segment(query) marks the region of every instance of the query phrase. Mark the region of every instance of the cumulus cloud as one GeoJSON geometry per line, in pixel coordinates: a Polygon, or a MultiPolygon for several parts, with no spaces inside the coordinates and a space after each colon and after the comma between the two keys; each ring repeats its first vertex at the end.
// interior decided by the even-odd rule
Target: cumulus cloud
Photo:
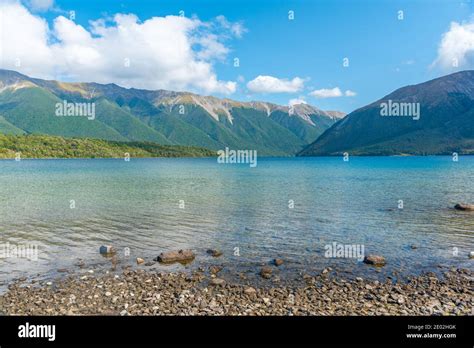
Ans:
{"type": "Polygon", "coordinates": [[[90,27],[86,28],[63,16],[57,16],[50,28],[46,20],[32,13],[19,3],[8,2],[1,5],[0,27],[3,31],[2,54],[1,67],[18,71],[36,77],[88,82],[115,83],[127,87],[154,89],[189,90],[205,93],[217,93],[230,94],[236,90],[236,82],[219,80],[214,69],[214,62],[225,58],[229,51],[224,41],[242,34],[241,23],[237,27],[221,18],[211,22],[203,22],[198,19],[175,16],[153,17],[142,22],[134,14],[117,14],[111,18],[103,18],[90,22],[90,27]]]}
{"type": "Polygon", "coordinates": [[[296,77],[291,80],[285,79],[281,79],[271,76],[260,75],[247,83],[247,87],[250,92],[257,93],[294,93],[299,91],[303,89],[304,85],[304,79],[296,77]]]}
{"type": "Polygon", "coordinates": [[[452,22],[448,31],[442,35],[441,41],[438,48],[438,54],[436,59],[431,66],[437,66],[447,70],[451,70],[466,67],[474,66],[474,22],[471,20],[470,22],[460,23],[456,22],[452,22]]]}
{"type": "Polygon", "coordinates": [[[31,9],[35,11],[45,11],[53,7],[54,3],[54,0],[29,0],[28,3],[31,9]]]}
{"type": "Polygon", "coordinates": [[[310,95],[320,99],[327,98],[341,97],[343,94],[340,89],[341,88],[336,87],[332,89],[323,89],[315,90],[308,94],[310,94],[310,95]]]}
{"type": "Polygon", "coordinates": [[[334,87],[336,88],[328,89],[322,89],[314,90],[308,94],[319,99],[331,98],[342,97],[342,96],[351,97],[356,96],[356,92],[349,90],[344,91],[343,93],[339,87],[334,87]]]}
{"type": "Polygon", "coordinates": [[[346,90],[344,94],[346,95],[344,96],[351,97],[355,96],[358,94],[355,92],[350,90],[346,90]]]}

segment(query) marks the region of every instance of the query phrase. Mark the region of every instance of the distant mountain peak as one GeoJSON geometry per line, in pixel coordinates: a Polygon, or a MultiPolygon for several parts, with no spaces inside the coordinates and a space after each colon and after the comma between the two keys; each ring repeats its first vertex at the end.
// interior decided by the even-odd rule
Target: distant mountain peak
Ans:
{"type": "Polygon", "coordinates": [[[374,102],[354,111],[328,129],[314,142],[305,148],[300,154],[304,156],[319,155],[336,155],[346,152],[356,155],[407,155],[450,154],[454,152],[466,154],[474,154],[474,70],[458,72],[418,84],[402,87],[374,102]],[[419,115],[401,115],[397,113],[388,117],[382,113],[382,106],[392,105],[397,107],[414,105],[414,110],[419,110],[419,115]]]}
{"type": "Polygon", "coordinates": [[[3,81],[8,84],[14,84],[20,80],[29,81],[33,83],[37,82],[44,87],[54,88],[53,85],[60,91],[67,93],[74,93],[80,95],[84,98],[91,99],[91,96],[97,96],[115,93],[126,94],[129,90],[132,94],[143,93],[155,96],[153,102],[156,106],[162,104],[172,108],[181,104],[194,104],[199,106],[206,110],[214,119],[219,120],[219,117],[225,116],[232,125],[233,120],[231,108],[252,108],[263,111],[269,116],[273,111],[278,110],[286,113],[290,116],[298,116],[310,124],[314,124],[309,115],[317,115],[336,119],[345,114],[343,112],[335,111],[327,112],[309,104],[303,103],[294,105],[290,112],[290,107],[262,101],[241,102],[227,98],[220,98],[212,96],[204,96],[188,92],[179,92],[163,90],[152,91],[133,88],[128,89],[112,83],[106,84],[90,83],[66,82],[51,80],[44,80],[32,78],[15,71],[0,69],[0,83],[3,81]]]}

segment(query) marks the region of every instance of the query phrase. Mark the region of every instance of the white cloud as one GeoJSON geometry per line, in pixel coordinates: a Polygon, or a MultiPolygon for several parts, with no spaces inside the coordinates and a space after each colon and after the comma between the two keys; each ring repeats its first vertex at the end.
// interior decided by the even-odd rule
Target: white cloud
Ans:
{"type": "Polygon", "coordinates": [[[303,104],[307,104],[307,102],[301,97],[298,98],[290,99],[288,104],[290,108],[291,107],[295,105],[303,104]]]}
{"type": "Polygon", "coordinates": [[[339,88],[337,87],[336,87],[332,89],[323,89],[315,90],[308,94],[310,94],[310,95],[320,99],[327,98],[341,97],[343,94],[339,88]]]}
{"type": "Polygon", "coordinates": [[[214,61],[224,59],[230,50],[223,42],[244,30],[234,28],[232,23],[225,22],[229,30],[223,30],[222,18],[212,22],[203,22],[198,19],[174,16],[153,17],[142,22],[133,14],[118,14],[110,19],[101,19],[91,22],[91,27],[87,29],[62,16],[55,18],[52,29],[44,19],[31,13],[23,6],[18,3],[9,2],[0,5],[0,27],[3,31],[2,54],[1,67],[18,71],[36,77],[89,82],[114,83],[127,87],[154,89],[189,90],[204,93],[219,93],[230,94],[236,90],[236,82],[219,80],[214,69],[214,61]],[[20,68],[14,64],[18,59],[22,62],[20,68]],[[216,33],[216,27],[221,28],[216,33]]]}
{"type": "Polygon", "coordinates": [[[29,0],[28,2],[31,9],[35,11],[45,11],[53,7],[54,3],[54,0],[29,0]]]}
{"type": "Polygon", "coordinates": [[[304,85],[304,79],[296,77],[291,80],[285,79],[281,79],[271,76],[266,76],[260,75],[247,83],[247,87],[251,92],[256,93],[294,93],[299,91],[303,89],[304,85]]]}
{"type": "Polygon", "coordinates": [[[216,17],[216,20],[220,26],[224,29],[230,30],[230,32],[236,36],[236,37],[241,38],[244,33],[248,31],[247,30],[243,25],[241,22],[238,22],[232,23],[227,20],[225,16],[221,15],[216,17]]]}
{"type": "Polygon", "coordinates": [[[346,97],[352,97],[357,95],[357,93],[353,91],[349,90],[346,90],[344,94],[345,94],[346,97]]]}
{"type": "Polygon", "coordinates": [[[347,90],[343,93],[339,87],[334,87],[336,88],[328,89],[323,89],[315,90],[309,93],[309,95],[313,96],[319,99],[331,98],[342,97],[342,96],[351,97],[358,95],[355,91],[347,90]]]}
{"type": "Polygon", "coordinates": [[[438,66],[444,69],[448,70],[465,67],[472,66],[474,62],[474,21],[464,23],[452,22],[448,31],[442,35],[442,38],[438,48],[438,56],[431,66],[438,66]]]}
{"type": "MultiPolygon", "coordinates": [[[[36,16],[31,15],[25,7],[21,6],[12,1],[0,5],[0,34],[2,39],[0,42],[0,63],[2,68],[9,68],[15,70],[22,70],[25,74],[39,72],[39,67],[45,71],[49,71],[53,69],[53,65],[54,57],[51,50],[46,44],[49,34],[48,27],[46,21],[36,16]],[[16,64],[21,64],[21,67],[17,67],[16,64]]],[[[49,75],[38,73],[39,77],[50,77],[49,75]]]]}

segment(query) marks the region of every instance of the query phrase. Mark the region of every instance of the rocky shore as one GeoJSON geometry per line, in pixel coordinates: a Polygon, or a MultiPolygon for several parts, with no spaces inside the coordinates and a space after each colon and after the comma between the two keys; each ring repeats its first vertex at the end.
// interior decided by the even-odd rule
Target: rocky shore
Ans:
{"type": "Polygon", "coordinates": [[[36,284],[18,282],[10,285],[8,291],[0,297],[0,313],[6,315],[228,315],[366,315],[474,315],[473,271],[462,269],[447,271],[441,279],[430,273],[411,278],[406,282],[393,282],[390,278],[383,282],[359,278],[353,279],[341,279],[326,270],[317,275],[303,275],[299,285],[276,284],[268,279],[268,285],[251,287],[247,284],[231,283],[219,277],[215,268],[184,273],[160,273],[142,270],[124,270],[122,274],[88,275],[74,275],[52,282],[36,284]]]}

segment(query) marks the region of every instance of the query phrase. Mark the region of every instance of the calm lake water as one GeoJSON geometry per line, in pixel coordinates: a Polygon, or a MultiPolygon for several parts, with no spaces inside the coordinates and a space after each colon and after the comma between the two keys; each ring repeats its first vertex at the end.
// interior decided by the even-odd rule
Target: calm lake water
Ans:
{"type": "MultiPolygon", "coordinates": [[[[285,274],[296,275],[300,272],[315,273],[329,266],[354,275],[385,276],[395,271],[404,276],[426,271],[440,272],[451,266],[473,269],[474,260],[468,260],[469,251],[474,251],[474,213],[459,212],[451,208],[458,202],[474,202],[474,157],[462,157],[456,163],[449,157],[361,157],[345,162],[340,158],[260,158],[256,169],[243,164],[218,164],[215,159],[133,159],[129,162],[116,159],[78,160],[0,160],[0,243],[14,245],[36,244],[38,248],[38,260],[9,257],[0,259],[0,282],[4,284],[21,276],[55,276],[58,268],[79,269],[74,264],[82,258],[87,266],[81,273],[94,268],[98,271],[111,269],[111,261],[98,253],[99,245],[112,244],[118,249],[119,265],[135,264],[135,257],[150,259],[167,250],[189,248],[195,250],[198,256],[189,269],[213,263],[222,263],[229,275],[241,270],[254,276],[259,266],[276,257],[282,257],[286,262],[279,270],[282,280],[285,274]],[[382,254],[389,262],[380,271],[353,258],[325,258],[325,245],[333,243],[364,245],[365,254],[382,254]],[[215,259],[205,254],[208,248],[222,249],[224,257],[215,259]],[[124,248],[130,248],[130,256],[125,255],[124,248]],[[399,200],[403,200],[403,209],[398,208],[399,200]],[[71,200],[75,200],[75,208],[71,208],[71,200]]],[[[171,270],[184,269],[182,265],[166,266],[156,265],[155,269],[171,270]]]]}

